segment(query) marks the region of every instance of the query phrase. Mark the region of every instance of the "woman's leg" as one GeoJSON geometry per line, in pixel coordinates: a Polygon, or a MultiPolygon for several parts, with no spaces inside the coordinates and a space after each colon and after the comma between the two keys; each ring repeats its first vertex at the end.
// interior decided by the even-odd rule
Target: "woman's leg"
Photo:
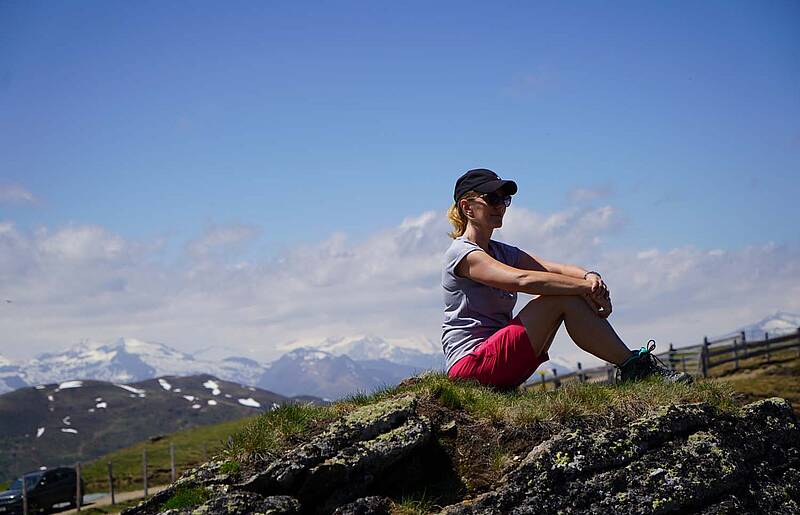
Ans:
{"type": "Polygon", "coordinates": [[[523,324],[534,351],[538,355],[548,348],[562,320],[564,320],[568,333],[579,347],[594,355],[611,363],[619,365],[631,356],[631,352],[620,339],[606,319],[600,317],[591,309],[583,298],[578,296],[543,295],[529,302],[518,315],[523,324]]]}

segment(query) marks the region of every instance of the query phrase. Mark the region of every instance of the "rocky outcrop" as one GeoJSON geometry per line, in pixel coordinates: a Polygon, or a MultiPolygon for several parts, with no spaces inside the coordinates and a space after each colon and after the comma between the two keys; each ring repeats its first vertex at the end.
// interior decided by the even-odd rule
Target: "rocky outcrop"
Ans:
{"type": "MultiPolygon", "coordinates": [[[[774,398],[747,405],[738,414],[720,413],[706,404],[672,405],[628,425],[600,431],[585,427],[565,429],[535,446],[527,446],[525,457],[508,466],[485,491],[468,499],[460,495],[440,512],[444,515],[527,513],[738,513],[743,512],[800,513],[800,427],[790,405],[782,399],[774,398]]],[[[203,486],[209,499],[197,507],[172,510],[167,513],[327,513],[348,514],[389,513],[396,502],[410,492],[425,489],[426,484],[413,483],[422,468],[435,476],[455,471],[437,467],[454,467],[447,459],[430,462],[430,456],[443,451],[439,441],[462,429],[452,424],[438,426],[420,412],[420,399],[411,394],[357,409],[329,426],[324,432],[271,461],[259,465],[256,472],[242,481],[222,473],[222,462],[212,462],[185,475],[169,489],[126,513],[135,514],[156,513],[179,488],[203,486]]]]}
{"type": "Polygon", "coordinates": [[[443,514],[570,513],[729,513],[736,512],[799,513],[800,506],[800,431],[790,405],[782,399],[773,398],[748,405],[739,416],[715,416],[709,407],[701,404],[673,406],[624,428],[604,431],[594,434],[581,431],[563,433],[535,447],[518,466],[499,481],[497,489],[444,510],[443,514]]]}
{"type": "MultiPolygon", "coordinates": [[[[417,398],[412,394],[359,408],[331,424],[326,431],[268,464],[262,470],[243,482],[231,484],[230,478],[217,473],[221,468],[221,464],[212,464],[182,478],[173,485],[148,501],[124,513],[131,514],[157,513],[161,505],[181,488],[199,484],[212,488],[212,499],[189,513],[207,513],[212,503],[217,507],[227,505],[217,497],[230,497],[231,492],[250,493],[269,498],[277,496],[292,496],[304,512],[329,513],[368,494],[370,489],[388,470],[426,445],[431,437],[431,424],[427,418],[416,414],[417,398]]],[[[370,506],[363,501],[346,509],[345,513],[360,513],[359,505],[370,506]]],[[[279,513],[294,513],[288,504],[286,510],[279,513]]]]}

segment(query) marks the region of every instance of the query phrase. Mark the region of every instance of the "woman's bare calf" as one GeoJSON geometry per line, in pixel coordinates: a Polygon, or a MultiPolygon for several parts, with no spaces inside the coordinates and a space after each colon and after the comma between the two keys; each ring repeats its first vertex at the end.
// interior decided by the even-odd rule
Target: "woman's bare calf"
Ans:
{"type": "Polygon", "coordinates": [[[544,295],[532,300],[517,314],[525,327],[534,352],[538,355],[548,349],[557,330],[563,320],[570,336],[580,348],[608,362],[619,365],[631,357],[631,351],[622,341],[607,320],[597,315],[582,297],[573,295],[544,295]]]}

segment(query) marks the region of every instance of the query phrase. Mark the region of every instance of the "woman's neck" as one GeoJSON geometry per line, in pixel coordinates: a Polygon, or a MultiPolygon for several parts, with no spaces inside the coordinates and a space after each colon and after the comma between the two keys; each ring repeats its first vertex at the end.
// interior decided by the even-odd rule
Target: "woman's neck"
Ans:
{"type": "Polygon", "coordinates": [[[467,239],[475,243],[485,251],[489,253],[489,244],[493,230],[494,229],[482,229],[473,225],[469,224],[468,225],[463,235],[467,239]]]}

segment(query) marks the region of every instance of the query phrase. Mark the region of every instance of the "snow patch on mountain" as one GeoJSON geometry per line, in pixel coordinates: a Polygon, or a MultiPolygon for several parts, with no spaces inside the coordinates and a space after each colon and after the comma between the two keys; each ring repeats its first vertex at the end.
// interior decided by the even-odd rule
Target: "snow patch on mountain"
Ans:
{"type": "Polygon", "coordinates": [[[78,388],[83,386],[83,381],[74,380],[72,381],[67,381],[60,384],[56,390],[56,391],[73,388],[78,388]]]}
{"type": "Polygon", "coordinates": [[[208,389],[211,390],[212,395],[218,396],[221,392],[218,383],[212,380],[209,380],[205,382],[204,381],[203,386],[208,389]]]}
{"type": "Polygon", "coordinates": [[[114,383],[114,386],[121,388],[132,393],[136,394],[140,396],[144,396],[146,394],[145,390],[136,388],[128,385],[122,384],[118,384],[114,383]]]}

